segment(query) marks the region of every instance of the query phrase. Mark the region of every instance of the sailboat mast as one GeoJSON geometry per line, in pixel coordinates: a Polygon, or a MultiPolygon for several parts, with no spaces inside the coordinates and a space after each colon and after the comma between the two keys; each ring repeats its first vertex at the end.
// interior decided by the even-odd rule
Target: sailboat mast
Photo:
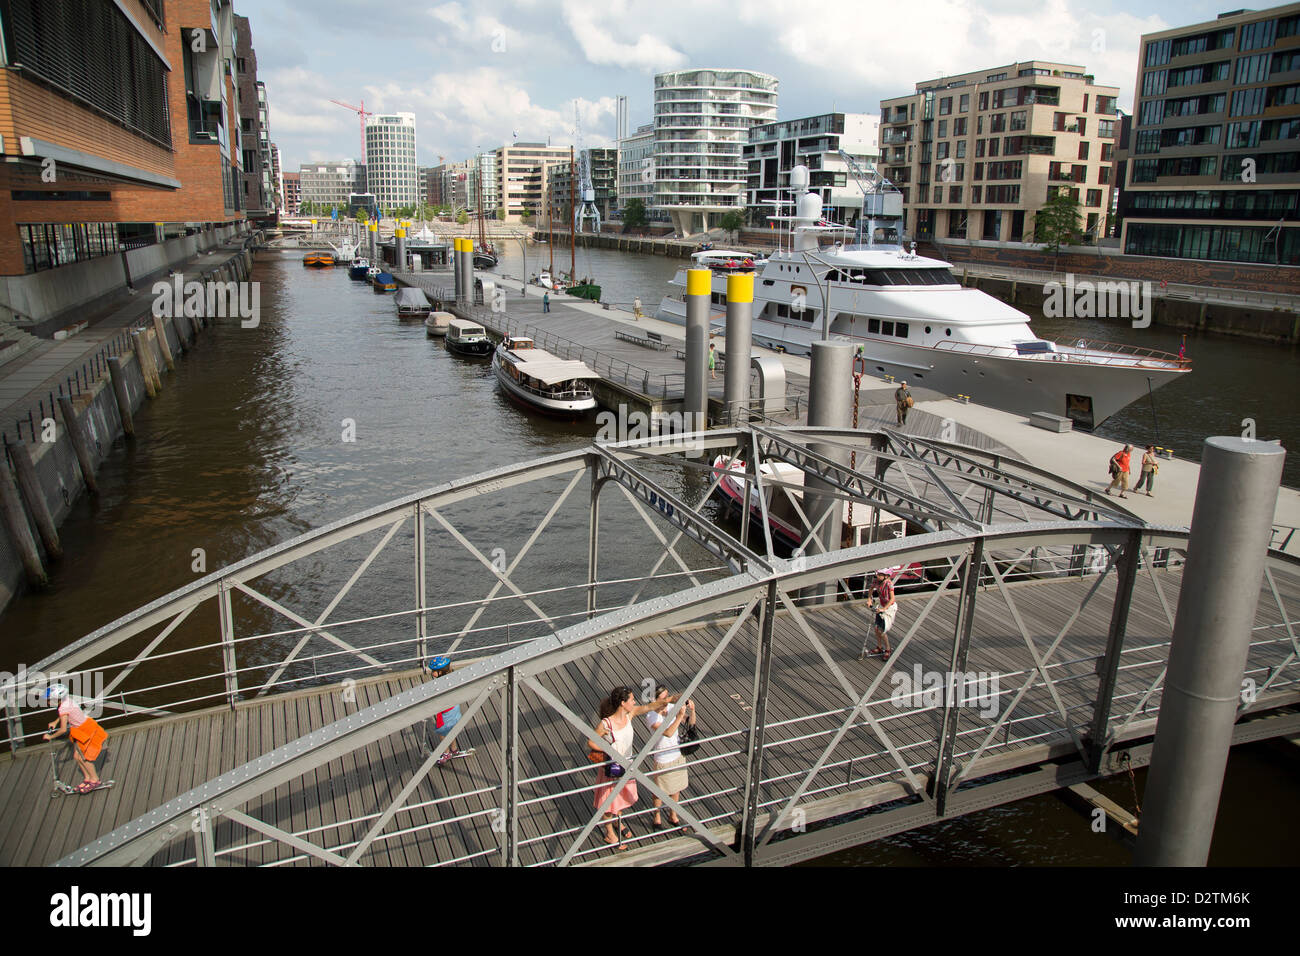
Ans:
{"type": "Polygon", "coordinates": [[[553,282],[554,278],[554,243],[555,239],[553,227],[553,209],[554,201],[553,190],[548,190],[547,200],[548,226],[549,271],[553,282]]]}
{"type": "Polygon", "coordinates": [[[570,152],[570,219],[571,259],[570,282],[576,281],[576,234],[575,225],[576,217],[575,194],[574,190],[576,174],[576,167],[574,161],[574,149],[571,145],[570,152]]]}

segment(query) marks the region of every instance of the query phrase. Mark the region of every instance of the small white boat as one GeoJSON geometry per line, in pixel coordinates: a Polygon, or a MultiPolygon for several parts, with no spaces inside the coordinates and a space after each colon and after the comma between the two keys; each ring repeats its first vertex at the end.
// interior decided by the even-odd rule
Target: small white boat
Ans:
{"type": "Polygon", "coordinates": [[[367,270],[365,278],[368,283],[372,285],[376,282],[379,276],[383,271],[382,269],[376,266],[370,266],[367,270]]]}
{"type": "Polygon", "coordinates": [[[456,318],[450,313],[442,311],[430,311],[424,321],[427,337],[442,337],[447,334],[450,322],[456,318]]]}
{"type": "Polygon", "coordinates": [[[470,320],[452,318],[447,321],[446,338],[446,345],[449,350],[459,354],[474,357],[486,357],[492,353],[493,347],[483,326],[470,320]]]}
{"type": "Polygon", "coordinates": [[[533,279],[534,284],[550,290],[554,290],[555,286],[550,272],[546,270],[542,270],[533,279]]]}
{"type": "Polygon", "coordinates": [[[580,361],[562,359],[536,347],[531,338],[507,336],[494,350],[492,363],[499,383],[509,397],[529,408],[550,414],[574,417],[584,415],[595,410],[598,405],[590,384],[601,377],[580,361]]]}

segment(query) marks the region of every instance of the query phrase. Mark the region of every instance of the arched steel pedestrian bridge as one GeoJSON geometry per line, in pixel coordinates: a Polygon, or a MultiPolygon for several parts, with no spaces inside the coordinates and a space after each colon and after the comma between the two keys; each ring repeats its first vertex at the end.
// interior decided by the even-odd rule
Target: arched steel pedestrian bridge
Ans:
{"type": "MultiPolygon", "coordinates": [[[[1006,456],[895,432],[751,427],[590,447],[439,486],[326,526],[200,579],[92,633],[36,665],[42,674],[6,684],[6,756],[0,757],[0,864],[294,865],[561,864],[624,862],[787,863],[1145,763],[1159,708],[1187,541],[1186,529],[1148,527],[1109,498],[1006,456]],[[598,701],[619,684],[641,692],[661,683],[696,700],[703,739],[678,802],[659,791],[649,771],[657,734],[638,727],[636,753],[624,761],[642,797],[622,818],[633,834],[624,854],[606,848],[586,748],[598,701]],[[77,799],[51,798],[49,747],[38,742],[50,714],[29,700],[56,671],[98,709],[111,735],[104,773],[118,781],[112,790],[77,799]],[[806,543],[783,555],[762,523],[734,521],[717,503],[716,454],[742,460],[764,514],[777,492],[808,486],[790,498],[806,543]],[[871,570],[922,568],[924,579],[902,575],[892,658],[860,660],[869,619],[859,588],[871,570]],[[906,517],[908,536],[821,553],[816,534],[835,502],[906,517]],[[651,794],[679,813],[686,828],[668,834],[650,826],[651,794]],[[457,703],[465,715],[444,741],[429,731],[430,718],[457,703]],[[433,680],[420,662],[448,652],[460,666],[433,680]],[[475,753],[438,765],[452,743],[475,753]],[[802,473],[764,470],[755,462],[782,462],[802,473]]],[[[1261,587],[1236,740],[1296,733],[1299,562],[1273,551],[1261,587]]]]}

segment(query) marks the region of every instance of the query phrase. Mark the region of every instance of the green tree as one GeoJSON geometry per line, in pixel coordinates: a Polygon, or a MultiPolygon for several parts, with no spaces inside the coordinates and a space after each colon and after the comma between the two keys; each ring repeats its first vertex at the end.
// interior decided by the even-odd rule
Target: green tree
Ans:
{"type": "Polygon", "coordinates": [[[744,225],[744,221],[742,213],[736,210],[730,210],[723,215],[719,221],[719,227],[731,234],[734,242],[735,235],[744,225]]]}
{"type": "Polygon", "coordinates": [[[1042,251],[1054,253],[1053,270],[1055,272],[1061,246],[1071,244],[1077,240],[1081,213],[1078,199],[1070,194],[1067,187],[1061,187],[1049,195],[1043,206],[1037,212],[1034,222],[1034,240],[1042,244],[1042,251]]]}
{"type": "Polygon", "coordinates": [[[461,210],[456,217],[456,222],[461,225],[466,225],[469,221],[469,215],[465,210],[461,210]]]}
{"type": "Polygon", "coordinates": [[[638,227],[646,225],[648,221],[644,201],[638,198],[633,198],[628,200],[623,209],[623,222],[625,227],[638,227]]]}
{"type": "Polygon", "coordinates": [[[356,220],[361,223],[367,223],[369,219],[367,211],[364,209],[358,209],[356,215],[356,220]]]}

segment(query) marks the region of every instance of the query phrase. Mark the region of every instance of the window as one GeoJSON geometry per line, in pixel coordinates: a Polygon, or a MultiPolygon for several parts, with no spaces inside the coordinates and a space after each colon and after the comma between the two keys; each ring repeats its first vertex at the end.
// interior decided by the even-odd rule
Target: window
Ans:
{"type": "Polygon", "coordinates": [[[976,157],[984,157],[986,148],[986,140],[976,140],[976,157]]]}
{"type": "Polygon", "coordinates": [[[1244,52],[1271,46],[1275,43],[1278,22],[1275,18],[1242,26],[1240,50],[1244,52]]]}
{"type": "Polygon", "coordinates": [[[989,93],[986,91],[979,94],[978,108],[981,112],[988,108],[988,99],[989,93]]]}
{"type": "Polygon", "coordinates": [[[941,139],[947,136],[948,120],[939,120],[937,126],[937,137],[941,139]]]}
{"type": "Polygon", "coordinates": [[[1234,83],[1239,84],[1246,84],[1263,82],[1268,76],[1271,56],[1267,53],[1252,56],[1239,58],[1236,62],[1236,69],[1234,83]]]}
{"type": "Polygon", "coordinates": [[[1027,127],[1027,111],[1021,110],[1010,113],[1010,131],[1024,131],[1027,127]]]}
{"type": "Polygon", "coordinates": [[[1098,170],[1098,183],[1104,185],[1109,184],[1110,182],[1111,166],[1102,165],[1098,170]]]}
{"type": "Polygon", "coordinates": [[[1100,207],[1102,202],[1102,190],[1098,189],[1088,189],[1086,195],[1086,205],[1089,207],[1100,207]]]}
{"type": "Polygon", "coordinates": [[[990,139],[988,142],[988,156],[995,157],[999,155],[999,140],[995,139],[990,139]]]}
{"type": "Polygon", "coordinates": [[[1236,122],[1228,124],[1226,145],[1227,149],[1246,148],[1252,148],[1258,145],[1260,136],[1261,121],[1256,120],[1244,122],[1236,122]]]}
{"type": "Polygon", "coordinates": [[[969,112],[970,102],[970,94],[962,94],[959,98],[959,112],[964,113],[969,112]]]}
{"type": "Polygon", "coordinates": [[[1258,114],[1264,109],[1265,97],[1265,88],[1261,87],[1235,90],[1232,95],[1231,116],[1248,116],[1258,114]]]}
{"type": "Polygon", "coordinates": [[[1142,95],[1147,96],[1159,95],[1165,93],[1167,88],[1167,71],[1163,70],[1155,70],[1144,73],[1142,95]]]}
{"type": "Polygon", "coordinates": [[[1104,138],[1113,138],[1115,135],[1115,121],[1111,120],[1100,120],[1098,124],[1098,136],[1104,138]]]}
{"type": "Polygon", "coordinates": [[[1088,141],[1082,141],[1079,143],[1078,154],[1078,159],[1083,160],[1087,160],[1089,155],[1089,147],[1090,145],[1088,141]]]}
{"type": "Polygon", "coordinates": [[[1171,50],[1171,40],[1166,39],[1149,43],[1146,48],[1144,60],[1144,66],[1156,66],[1164,64],[1169,61],[1171,50]]]}
{"type": "Polygon", "coordinates": [[[949,186],[949,203],[957,204],[962,202],[962,197],[963,187],[959,185],[949,186]]]}
{"type": "Polygon", "coordinates": [[[945,97],[940,99],[939,104],[939,116],[945,116],[950,115],[952,111],[952,97],[945,97]]]}
{"type": "Polygon", "coordinates": [[[985,163],[974,163],[973,179],[977,181],[982,180],[984,177],[985,163]]]}
{"type": "Polygon", "coordinates": [[[967,146],[967,140],[959,140],[956,144],[956,158],[963,158],[966,156],[967,146]]]}
{"type": "Polygon", "coordinates": [[[1114,158],[1114,143],[1103,143],[1101,150],[1101,160],[1104,162],[1113,162],[1114,158]]]}
{"type": "Polygon", "coordinates": [[[999,113],[990,116],[990,132],[995,133],[1006,132],[1006,113],[999,113]]]}
{"type": "Polygon", "coordinates": [[[953,136],[963,136],[967,135],[967,119],[964,117],[960,117],[953,120],[953,136]]]}
{"type": "Polygon", "coordinates": [[[981,195],[982,191],[982,187],[978,185],[973,185],[971,191],[972,203],[979,205],[982,201],[981,195]]]}

